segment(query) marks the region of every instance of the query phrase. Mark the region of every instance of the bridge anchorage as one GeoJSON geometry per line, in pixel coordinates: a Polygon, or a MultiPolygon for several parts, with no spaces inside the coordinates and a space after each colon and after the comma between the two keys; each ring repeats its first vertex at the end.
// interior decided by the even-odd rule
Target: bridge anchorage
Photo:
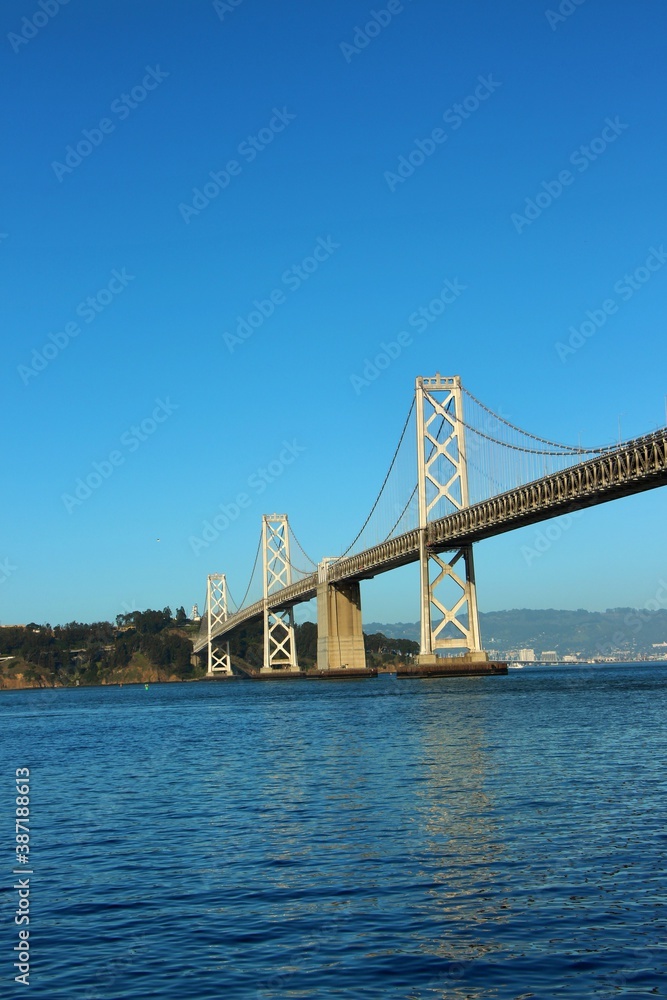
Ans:
{"type": "Polygon", "coordinates": [[[208,577],[206,609],[193,653],[207,656],[208,675],[233,676],[228,637],[234,629],[250,621],[264,621],[264,650],[262,666],[249,672],[258,677],[299,675],[292,608],[298,603],[317,599],[317,670],[304,672],[326,677],[367,673],[362,626],[360,582],[412,562],[420,564],[421,649],[415,665],[398,671],[406,673],[497,673],[501,665],[490,663],[481,643],[472,544],[489,537],[611,500],[667,484],[667,427],[618,445],[591,448],[559,444],[521,430],[480,402],[463,386],[458,376],[416,378],[414,399],[381,490],[357,537],[342,555],[312,562],[302,549],[285,514],[265,515],[250,582],[237,611],[229,611],[226,576],[214,573],[208,577]],[[407,454],[407,428],[416,409],[416,457],[407,454]],[[312,569],[300,569],[292,563],[291,540],[296,544],[312,569]],[[262,577],[259,599],[246,604],[259,565],[262,577]],[[378,505],[390,500],[395,493],[391,512],[378,505]],[[375,545],[362,542],[373,528],[375,545]],[[378,524],[381,515],[390,517],[388,523],[378,524]]]}

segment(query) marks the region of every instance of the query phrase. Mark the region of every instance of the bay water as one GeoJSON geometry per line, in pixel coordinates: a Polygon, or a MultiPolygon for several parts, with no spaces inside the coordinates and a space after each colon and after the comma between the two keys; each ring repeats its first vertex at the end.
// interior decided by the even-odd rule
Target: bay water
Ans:
{"type": "Polygon", "coordinates": [[[667,831],[665,824],[667,745],[667,665],[530,666],[498,677],[409,680],[387,676],[361,681],[244,681],[0,692],[1,913],[0,996],[77,1000],[161,997],[176,1000],[306,998],[445,998],[455,1000],[648,997],[667,994],[667,831]],[[15,771],[26,766],[30,771],[29,987],[15,981],[18,890],[14,849],[15,771]]]}

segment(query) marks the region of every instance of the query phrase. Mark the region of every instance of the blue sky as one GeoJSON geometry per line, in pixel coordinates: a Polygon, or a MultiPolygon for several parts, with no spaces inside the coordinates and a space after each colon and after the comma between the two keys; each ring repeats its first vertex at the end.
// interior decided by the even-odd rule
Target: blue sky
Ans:
{"type": "MultiPolygon", "coordinates": [[[[366,516],[391,458],[418,375],[460,374],[473,394],[520,426],[556,441],[602,443],[639,434],[665,424],[664,319],[667,294],[665,184],[665,7],[656,0],[631,7],[617,0],[554,3],[411,0],[390,3],[147,0],[143,2],[6,0],[0,16],[4,103],[0,244],[4,330],[0,622],[94,620],[136,608],[202,604],[207,572],[226,572],[234,595],[244,592],[263,513],[285,510],[306,550],[316,559],[344,550],[366,516]],[[466,289],[373,380],[360,386],[364,364],[405,329],[410,315],[438,294],[447,279],[466,289]],[[192,551],[205,522],[245,491],[250,502],[208,547],[192,551]],[[613,307],[591,337],[569,338],[610,300],[613,307]],[[66,499],[96,468],[101,483],[77,504],[66,499]],[[253,475],[273,461],[283,468],[261,492],[253,475]],[[250,337],[238,334],[257,301],[266,303],[250,337]]],[[[525,558],[541,529],[526,528],[475,547],[480,608],[644,606],[658,591],[666,570],[665,493],[659,490],[595,508],[564,524],[539,558],[525,558]]],[[[416,620],[419,611],[415,566],[364,584],[364,620],[416,620]]]]}

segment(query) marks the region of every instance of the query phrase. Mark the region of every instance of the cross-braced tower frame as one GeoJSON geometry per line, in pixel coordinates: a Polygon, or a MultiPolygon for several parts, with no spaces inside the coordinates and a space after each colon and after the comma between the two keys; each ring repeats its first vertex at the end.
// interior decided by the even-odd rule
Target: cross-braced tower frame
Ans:
{"type": "Polygon", "coordinates": [[[465,545],[441,554],[430,550],[427,541],[428,515],[443,516],[449,502],[457,511],[469,505],[461,383],[459,376],[447,377],[437,375],[431,378],[418,377],[416,381],[416,393],[420,548],[421,629],[421,656],[430,658],[440,649],[464,648],[470,653],[481,654],[481,648],[472,545],[465,545]]]}
{"type": "Polygon", "coordinates": [[[263,515],[262,542],[263,556],[264,606],[264,670],[289,669],[298,670],[293,615],[293,608],[279,609],[269,609],[268,598],[273,592],[289,585],[292,581],[292,568],[290,558],[290,544],[288,518],[285,514],[263,515]]]}
{"type": "Polygon", "coordinates": [[[207,578],[207,598],[206,607],[208,638],[208,674],[221,673],[232,674],[229,643],[224,641],[218,646],[213,645],[212,633],[215,627],[223,623],[228,618],[228,609],[226,576],[222,574],[210,574],[207,578]]]}

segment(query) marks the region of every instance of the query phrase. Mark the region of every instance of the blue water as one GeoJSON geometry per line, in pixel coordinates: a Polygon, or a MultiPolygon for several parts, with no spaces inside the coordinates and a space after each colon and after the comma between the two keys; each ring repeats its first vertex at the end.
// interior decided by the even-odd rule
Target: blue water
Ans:
{"type": "Polygon", "coordinates": [[[666,995],[667,837],[665,825],[667,666],[527,668],[499,678],[188,684],[0,692],[2,840],[0,995],[75,1000],[163,997],[187,1000],[297,998],[605,998],[666,995]],[[12,887],[14,769],[31,769],[30,988],[13,983],[16,892],[12,887]]]}

